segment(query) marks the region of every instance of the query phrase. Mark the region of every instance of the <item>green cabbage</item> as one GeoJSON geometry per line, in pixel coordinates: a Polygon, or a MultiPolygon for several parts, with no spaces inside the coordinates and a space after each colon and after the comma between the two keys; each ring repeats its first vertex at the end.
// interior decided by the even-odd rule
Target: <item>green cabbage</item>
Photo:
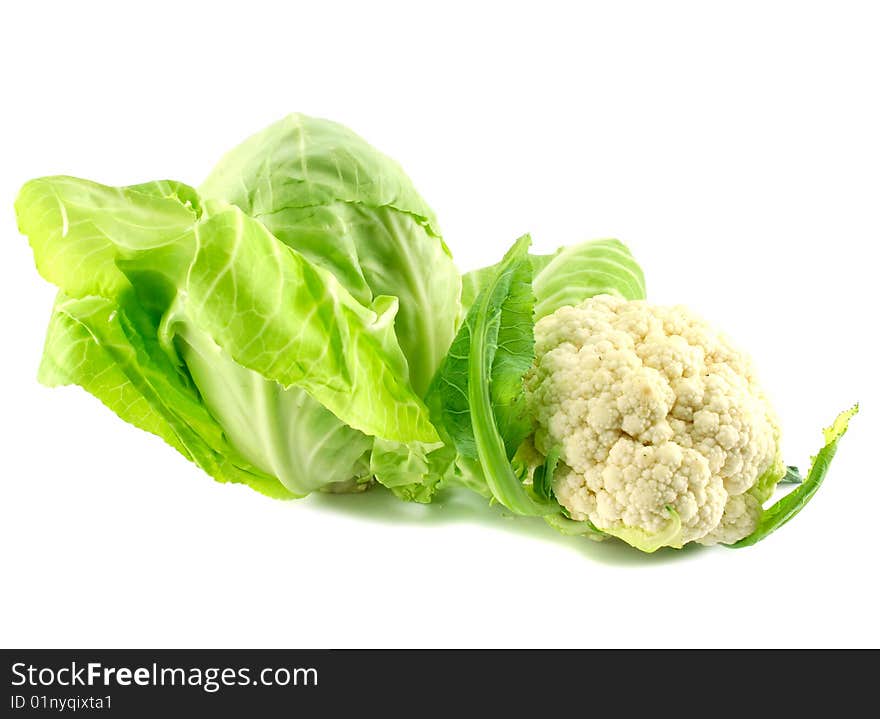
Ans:
{"type": "Polygon", "coordinates": [[[180,183],[164,181],[117,189],[70,177],[46,177],[26,183],[15,203],[21,232],[29,237],[39,272],[61,289],[48,332],[40,377],[45,384],[80,384],[128,422],[160,436],[218,480],[244,482],[269,495],[298,497],[321,488],[351,488],[374,477],[407,498],[425,501],[450,462],[437,458],[440,442],[422,397],[459,324],[461,280],[429,209],[398,166],[347,129],[327,121],[292,114],[245,142],[222,159],[199,191],[180,183]]]}

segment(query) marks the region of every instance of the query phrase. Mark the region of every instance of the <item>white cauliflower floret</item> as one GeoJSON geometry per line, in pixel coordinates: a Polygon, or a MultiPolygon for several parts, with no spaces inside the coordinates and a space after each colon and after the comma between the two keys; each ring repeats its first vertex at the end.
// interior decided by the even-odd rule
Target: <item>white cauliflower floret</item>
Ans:
{"type": "Polygon", "coordinates": [[[598,528],[613,532],[634,531],[657,536],[673,521],[682,523],[674,542],[731,543],[753,531],[766,493],[766,476],[781,476],[778,422],[755,378],[751,362],[724,337],[684,307],[664,307],[602,295],[574,307],[564,307],[536,323],[536,362],[526,378],[527,401],[537,422],[534,445],[543,455],[559,445],[562,459],[552,484],[557,498],[574,519],[592,521],[598,528]]]}
{"type": "Polygon", "coordinates": [[[724,514],[716,527],[698,540],[699,543],[709,545],[718,543],[729,544],[735,542],[751,533],[757,524],[761,514],[761,504],[752,494],[743,494],[730,497],[724,507],[724,514]]]}

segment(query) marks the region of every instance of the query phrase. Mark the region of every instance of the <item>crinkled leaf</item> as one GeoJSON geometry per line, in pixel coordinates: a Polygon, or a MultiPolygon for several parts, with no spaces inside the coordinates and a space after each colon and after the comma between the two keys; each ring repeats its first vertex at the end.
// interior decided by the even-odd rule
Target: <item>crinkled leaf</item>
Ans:
{"type": "MultiPolygon", "coordinates": [[[[599,294],[610,294],[633,300],[644,299],[646,295],[644,276],[640,267],[626,246],[616,238],[586,242],[562,248],[551,254],[530,256],[534,275],[533,290],[536,298],[535,319],[539,319],[566,305],[574,305],[599,294]]],[[[462,279],[462,304],[466,311],[470,308],[479,293],[493,276],[499,264],[468,272],[462,279]]]]}
{"type": "Polygon", "coordinates": [[[214,203],[198,219],[191,203],[181,204],[179,184],[170,198],[131,188],[114,189],[72,178],[46,178],[25,184],[17,203],[20,228],[29,237],[41,272],[66,292],[79,296],[98,295],[115,300],[131,286],[153,319],[166,307],[162,334],[170,353],[176,329],[191,324],[207,334],[239,364],[285,387],[300,386],[347,424],[365,433],[403,442],[438,440],[426,411],[405,380],[405,362],[392,330],[397,300],[378,296],[369,308],[358,303],[333,276],[278,241],[260,224],[235,208],[214,203]]]}
{"type": "Polygon", "coordinates": [[[425,503],[431,502],[435,492],[451,470],[456,454],[453,446],[440,443],[415,443],[405,444],[376,438],[370,459],[370,471],[379,483],[390,489],[400,498],[406,501],[425,503]]]}
{"type": "Polygon", "coordinates": [[[345,126],[331,121],[293,113],[250,137],[225,154],[199,190],[203,197],[223,199],[239,206],[248,214],[255,217],[293,207],[313,207],[340,201],[379,207],[387,206],[415,216],[437,237],[439,232],[435,215],[419,195],[400,166],[345,126]]]}
{"type": "MultiPolygon", "coordinates": [[[[126,188],[116,188],[65,176],[51,176],[30,181],[23,186],[15,204],[19,228],[29,239],[39,273],[71,297],[98,296],[114,298],[131,285],[115,262],[127,253],[146,248],[173,246],[181,236],[190,233],[197,218],[195,207],[180,202],[177,196],[163,196],[157,192],[163,183],[154,183],[126,188]]],[[[168,190],[173,193],[182,185],[168,186],[168,190]]]]}
{"type": "Polygon", "coordinates": [[[101,297],[71,298],[60,292],[49,324],[39,376],[40,381],[48,386],[77,384],[95,396],[125,421],[158,436],[219,481],[244,483],[269,496],[284,498],[295,496],[274,478],[251,466],[226,439],[221,428],[203,405],[195,388],[181,375],[155,340],[155,330],[136,305],[123,300],[121,304],[101,297]]]}
{"type": "Polygon", "coordinates": [[[435,216],[399,165],[343,125],[294,113],[242,142],[222,159],[201,187],[203,196],[232,203],[265,225],[274,236],[335,276],[356,300],[367,306],[382,294],[399,298],[399,305],[394,327],[399,344],[407,360],[409,379],[417,395],[425,392],[456,331],[459,318],[460,276],[441,237],[435,216]]]}
{"type": "Polygon", "coordinates": [[[588,242],[564,248],[536,275],[533,286],[536,298],[535,313],[536,320],[551,314],[562,306],[575,305],[591,297],[601,294],[612,294],[631,300],[645,299],[646,294],[643,272],[626,246],[618,240],[608,239],[588,242]]]}

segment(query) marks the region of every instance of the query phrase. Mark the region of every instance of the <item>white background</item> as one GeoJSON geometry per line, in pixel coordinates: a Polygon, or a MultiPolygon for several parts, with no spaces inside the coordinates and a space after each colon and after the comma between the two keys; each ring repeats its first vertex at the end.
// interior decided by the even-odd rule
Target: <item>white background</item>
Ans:
{"type": "Polygon", "coordinates": [[[878,434],[877,307],[880,170],[880,24],[868,2],[608,3],[436,3],[433,9],[370,3],[263,3],[252,0],[230,6],[174,3],[7,3],[0,12],[0,73],[5,108],[0,115],[0,289],[2,293],[0,541],[0,643],[9,646],[556,646],[878,646],[878,434]],[[517,235],[530,230],[539,250],[594,237],[615,236],[627,241],[645,269],[653,300],[692,304],[750,349],[782,417],[788,461],[804,465],[835,413],[859,399],[863,403],[821,493],[795,521],[757,547],[736,552],[720,548],[643,556],[624,547],[558,536],[538,520],[514,519],[461,497],[427,508],[398,505],[381,495],[316,497],[289,503],[270,501],[242,487],[217,485],[159,440],[125,425],[84,391],[42,389],[34,379],[54,290],[37,276],[26,240],[17,235],[11,201],[25,179],[63,172],[117,185],[170,177],[197,185],[223,151],[291,110],[341,120],[401,162],[439,215],[448,242],[463,270],[494,261],[517,235]]]}

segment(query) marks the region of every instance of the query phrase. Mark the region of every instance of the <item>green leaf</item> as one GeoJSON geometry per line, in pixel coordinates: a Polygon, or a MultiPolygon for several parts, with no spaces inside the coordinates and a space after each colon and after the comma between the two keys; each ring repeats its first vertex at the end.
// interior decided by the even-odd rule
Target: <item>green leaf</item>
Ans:
{"type": "MultiPolygon", "coordinates": [[[[461,454],[457,454],[452,465],[444,479],[444,484],[463,487],[482,496],[491,501],[494,499],[488,486],[478,458],[470,458],[461,454]]],[[[451,442],[448,446],[455,447],[451,442]]]]}
{"type": "Polygon", "coordinates": [[[682,528],[681,520],[679,515],[672,506],[665,506],[669,516],[669,520],[663,528],[658,533],[650,533],[640,528],[634,527],[623,527],[615,529],[606,528],[602,530],[604,533],[622,540],[631,546],[645,553],[652,553],[663,547],[681,548],[682,528]]]}
{"type": "Polygon", "coordinates": [[[557,503],[534,498],[514,471],[510,459],[532,428],[526,412],[522,380],[534,357],[532,308],[533,300],[530,284],[532,270],[527,251],[531,240],[525,235],[515,243],[469,311],[428,394],[428,401],[432,414],[461,454],[468,460],[479,459],[482,477],[495,499],[516,514],[542,515],[560,511],[557,503]]]}
{"type": "MultiPolygon", "coordinates": [[[[566,305],[575,305],[598,294],[610,294],[633,300],[646,298],[644,274],[625,244],[613,238],[586,242],[562,248],[551,254],[530,256],[534,274],[533,288],[536,299],[535,318],[539,319],[566,305]]],[[[466,310],[470,308],[479,293],[491,279],[500,265],[496,264],[467,273],[462,279],[462,304],[466,310]]]]}
{"type": "Polygon", "coordinates": [[[189,204],[183,204],[175,193],[185,186],[165,184],[170,196],[161,195],[162,182],[125,188],[114,188],[67,176],[54,176],[32,180],[23,186],[15,204],[20,232],[28,237],[39,273],[46,279],[61,288],[71,297],[99,296],[114,298],[131,285],[116,263],[119,258],[143,248],[170,247],[183,235],[190,233],[197,218],[196,209],[189,204]]]}
{"type": "Polygon", "coordinates": [[[230,440],[250,463],[277,479],[295,496],[302,497],[313,491],[367,482],[371,476],[369,459],[373,439],[343,422],[300,387],[283,388],[281,384],[239,364],[204,332],[191,323],[179,325],[174,343],[206,406],[223,428],[230,440]]]}
{"type": "MultiPolygon", "coordinates": [[[[467,312],[473,304],[480,292],[492,279],[494,275],[499,269],[500,263],[468,272],[462,278],[462,293],[461,302],[463,310],[467,312]]],[[[552,254],[540,255],[530,254],[529,258],[532,265],[533,276],[535,276],[545,268],[549,262],[565,248],[560,248],[552,254]]]]}
{"type": "Polygon", "coordinates": [[[544,463],[535,468],[532,479],[534,491],[538,497],[547,500],[553,499],[552,480],[562,452],[562,447],[559,445],[554,445],[546,455],[544,463]]]}
{"type": "Polygon", "coordinates": [[[836,453],[839,441],[848,429],[849,420],[858,413],[858,403],[854,407],[839,414],[831,425],[823,430],[825,445],[812,459],[810,467],[803,483],[763,512],[756,528],[750,535],[728,546],[738,548],[754,545],[785,524],[800,512],[817,492],[825,477],[831,462],[836,453]]]}
{"type": "MultiPolygon", "coordinates": [[[[274,236],[318,267],[328,270],[362,305],[370,306],[385,295],[399,300],[392,327],[406,362],[396,369],[420,397],[426,390],[454,336],[460,317],[460,276],[441,237],[436,218],[399,165],[345,127],[329,121],[296,114],[284,118],[244,141],[219,162],[200,189],[204,196],[234,204],[263,224],[274,236]]],[[[434,443],[393,441],[377,438],[368,462],[377,480],[409,500],[428,501],[441,472],[434,443]]],[[[348,436],[354,446],[360,446],[359,437],[340,421],[337,436],[348,436]]],[[[304,422],[300,417],[288,417],[290,423],[304,422]]]]}
{"type": "Polygon", "coordinates": [[[593,523],[588,520],[582,521],[573,520],[562,513],[546,515],[544,518],[547,523],[562,534],[572,536],[585,536],[595,541],[602,541],[608,538],[609,535],[595,527],[593,523]]]}
{"type": "Polygon", "coordinates": [[[248,214],[255,217],[293,207],[315,207],[338,201],[361,204],[372,207],[391,207],[414,216],[436,236],[440,234],[435,214],[418,194],[400,166],[345,126],[328,120],[293,113],[248,138],[224,156],[199,189],[203,197],[223,199],[240,207],[248,214]]]}
{"type": "Polygon", "coordinates": [[[408,379],[417,395],[423,395],[454,336],[460,319],[461,278],[440,235],[436,218],[399,165],[345,127],[329,121],[297,114],[288,116],[244,141],[221,160],[201,187],[202,196],[232,203],[261,222],[274,236],[314,264],[330,272],[362,304],[368,306],[384,295],[399,298],[394,330],[407,362],[408,379]]]}
{"type": "Polygon", "coordinates": [[[402,442],[438,440],[425,408],[406,381],[406,362],[393,334],[397,299],[378,296],[369,308],[357,302],[333,276],[275,239],[263,226],[234,207],[207,202],[199,219],[190,204],[182,205],[179,192],[167,198],[130,188],[115,189],[72,178],[43,178],[24,186],[17,204],[20,228],[31,240],[38,266],[46,278],[74,296],[98,295],[115,300],[131,287],[150,317],[162,320],[161,335],[166,350],[173,356],[175,337],[191,328],[205,333],[238,364],[288,388],[298,385],[345,423],[364,433],[402,442]]]}
{"type": "Polygon", "coordinates": [[[39,375],[40,382],[48,386],[77,384],[92,394],[125,421],[158,436],[218,481],[244,483],[269,496],[280,498],[296,497],[275,479],[251,465],[226,439],[221,428],[203,405],[196,390],[168,359],[155,340],[155,328],[149,333],[149,320],[136,305],[123,299],[121,305],[101,297],[71,298],[60,292],[49,325],[39,375]]]}
{"type": "MultiPolygon", "coordinates": [[[[181,283],[177,306],[165,321],[168,329],[190,322],[205,332],[238,363],[285,387],[300,386],[347,424],[363,433],[401,442],[438,440],[425,408],[405,379],[405,362],[394,334],[394,320],[398,306],[396,298],[378,297],[370,308],[361,305],[328,273],[280,243],[259,223],[244,215],[237,208],[225,208],[197,225],[195,251],[181,283]]],[[[139,267],[151,267],[155,258],[145,256],[136,260],[139,267]]]]}
{"type": "Polygon", "coordinates": [[[456,457],[454,447],[440,443],[427,444],[421,443],[405,444],[383,440],[376,438],[370,459],[370,469],[377,481],[394,492],[402,500],[423,503],[430,503],[438,487],[452,469],[452,464],[456,457]]]}
{"type": "Polygon", "coordinates": [[[785,475],[779,480],[778,484],[803,484],[803,478],[800,473],[798,468],[795,466],[787,466],[785,475]]]}
{"type": "Polygon", "coordinates": [[[535,319],[540,319],[567,305],[576,305],[589,298],[601,294],[611,294],[630,300],[644,299],[646,295],[644,277],[641,269],[626,246],[618,240],[610,239],[593,241],[567,247],[553,257],[536,276],[533,285],[536,298],[535,319]]]}
{"type": "Polygon", "coordinates": [[[493,312],[493,317],[480,325],[486,333],[485,345],[487,372],[486,383],[490,390],[493,413],[504,441],[506,455],[511,458],[532,427],[526,411],[522,380],[534,357],[531,311],[533,300],[529,286],[529,266],[527,261],[517,261],[512,253],[520,247],[528,247],[528,236],[520,239],[506,259],[496,270],[494,297],[484,292],[488,305],[482,309],[473,305],[454,340],[429,392],[428,399],[435,421],[443,425],[460,453],[473,460],[478,457],[470,399],[468,395],[473,329],[481,321],[480,313],[493,312]]]}

